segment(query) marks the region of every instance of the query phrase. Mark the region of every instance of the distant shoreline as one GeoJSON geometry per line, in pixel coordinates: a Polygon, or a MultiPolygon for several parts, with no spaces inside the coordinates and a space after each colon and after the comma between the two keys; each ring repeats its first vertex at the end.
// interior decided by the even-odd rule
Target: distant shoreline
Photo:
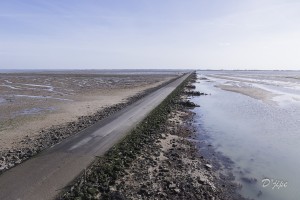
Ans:
{"type": "Polygon", "coordinates": [[[45,73],[54,74],[58,73],[77,74],[146,74],[144,73],[155,74],[159,73],[166,74],[181,73],[186,72],[192,70],[178,69],[0,69],[0,73],[45,73]]]}
{"type": "Polygon", "coordinates": [[[300,70],[267,70],[261,69],[263,70],[257,69],[252,70],[244,69],[190,69],[0,69],[0,74],[14,74],[18,73],[22,74],[22,73],[26,74],[30,73],[37,74],[43,73],[44,74],[122,74],[126,75],[141,74],[172,74],[189,72],[193,71],[206,72],[221,72],[219,73],[226,72],[246,72],[244,73],[251,72],[278,72],[282,73],[283,72],[300,73],[300,70]]]}

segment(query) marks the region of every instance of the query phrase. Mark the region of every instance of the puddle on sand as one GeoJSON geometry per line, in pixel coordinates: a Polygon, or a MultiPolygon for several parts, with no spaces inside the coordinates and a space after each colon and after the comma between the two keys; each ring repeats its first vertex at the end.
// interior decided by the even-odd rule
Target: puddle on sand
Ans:
{"type": "Polygon", "coordinates": [[[50,99],[62,101],[74,101],[70,99],[61,98],[58,98],[50,96],[41,96],[25,95],[12,95],[12,97],[25,98],[40,99],[50,99]]]}
{"type": "Polygon", "coordinates": [[[1,97],[0,98],[0,105],[5,104],[6,103],[6,99],[5,99],[1,97]]]}
{"type": "Polygon", "coordinates": [[[13,116],[17,116],[32,115],[40,114],[46,112],[53,111],[56,109],[53,107],[48,107],[46,108],[34,108],[26,109],[19,111],[13,113],[13,116]]]}
{"type": "Polygon", "coordinates": [[[269,105],[259,100],[237,93],[222,90],[213,86],[219,84],[217,80],[209,78],[211,82],[200,80],[202,83],[196,83],[196,90],[210,94],[206,96],[194,97],[193,101],[202,107],[194,109],[197,115],[195,119],[195,124],[201,124],[203,131],[207,133],[213,146],[224,155],[228,157],[235,163],[233,171],[237,182],[243,186],[241,192],[244,196],[260,200],[280,200],[285,199],[294,200],[298,200],[300,195],[300,173],[298,172],[300,167],[300,131],[300,105],[291,103],[289,106],[279,106],[269,105]]]}

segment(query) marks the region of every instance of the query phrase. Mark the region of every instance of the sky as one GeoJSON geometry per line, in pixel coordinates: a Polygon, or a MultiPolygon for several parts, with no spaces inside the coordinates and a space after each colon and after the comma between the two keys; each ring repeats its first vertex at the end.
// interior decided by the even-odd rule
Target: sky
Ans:
{"type": "Polygon", "coordinates": [[[283,69],[300,70],[300,0],[294,0],[133,0],[0,0],[0,69],[121,69],[125,68],[154,69],[196,69],[283,69]]]}

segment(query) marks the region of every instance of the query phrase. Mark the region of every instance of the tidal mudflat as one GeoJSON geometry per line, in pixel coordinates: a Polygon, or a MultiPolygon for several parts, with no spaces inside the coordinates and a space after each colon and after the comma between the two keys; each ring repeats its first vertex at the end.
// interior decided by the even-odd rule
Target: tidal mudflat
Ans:
{"type": "Polygon", "coordinates": [[[60,133],[54,127],[62,128],[66,123],[70,127],[64,128],[70,132],[78,131],[92,123],[93,117],[87,117],[95,115],[98,111],[100,118],[116,110],[121,106],[133,98],[137,98],[139,94],[161,85],[178,76],[178,73],[172,72],[162,74],[154,72],[146,72],[132,73],[118,72],[120,73],[106,71],[106,73],[78,72],[42,72],[4,73],[0,74],[0,149],[1,157],[0,164],[1,171],[21,162],[28,152],[33,153],[31,147],[36,142],[40,143],[38,148],[41,149],[55,143],[44,144],[43,138],[39,137],[46,133],[48,128],[52,134],[49,136],[52,141],[59,141],[59,138],[67,137],[69,133],[64,136],[64,132],[60,133]],[[12,166],[7,165],[8,159],[12,159],[15,162],[10,163],[12,166]],[[82,121],[83,125],[79,125],[76,130],[76,123],[82,121]],[[120,106],[115,107],[113,106],[120,103],[120,106]],[[114,108],[108,110],[109,106],[114,108]]]}
{"type": "Polygon", "coordinates": [[[295,200],[299,199],[300,174],[299,176],[300,161],[299,157],[300,153],[300,71],[198,71],[198,77],[200,82],[196,84],[196,89],[202,92],[209,94],[203,98],[193,97],[193,101],[202,107],[192,110],[196,112],[194,123],[198,128],[198,138],[207,142],[207,148],[211,148],[228,158],[232,161],[231,165],[228,167],[235,177],[235,181],[242,186],[240,193],[247,197],[255,199],[274,200],[280,200],[284,199],[295,200]]]}

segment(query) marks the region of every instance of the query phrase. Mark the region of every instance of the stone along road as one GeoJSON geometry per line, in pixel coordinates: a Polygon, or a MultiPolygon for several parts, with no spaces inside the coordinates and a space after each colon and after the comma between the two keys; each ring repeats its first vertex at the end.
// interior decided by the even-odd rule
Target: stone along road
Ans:
{"type": "Polygon", "coordinates": [[[110,148],[120,140],[129,131],[139,123],[157,106],[181,83],[186,79],[188,75],[184,76],[150,94],[120,111],[88,128],[76,135],[46,150],[27,161],[7,171],[0,176],[0,200],[39,200],[54,199],[68,183],[75,179],[81,172],[93,162],[96,156],[101,156],[110,148]]]}

